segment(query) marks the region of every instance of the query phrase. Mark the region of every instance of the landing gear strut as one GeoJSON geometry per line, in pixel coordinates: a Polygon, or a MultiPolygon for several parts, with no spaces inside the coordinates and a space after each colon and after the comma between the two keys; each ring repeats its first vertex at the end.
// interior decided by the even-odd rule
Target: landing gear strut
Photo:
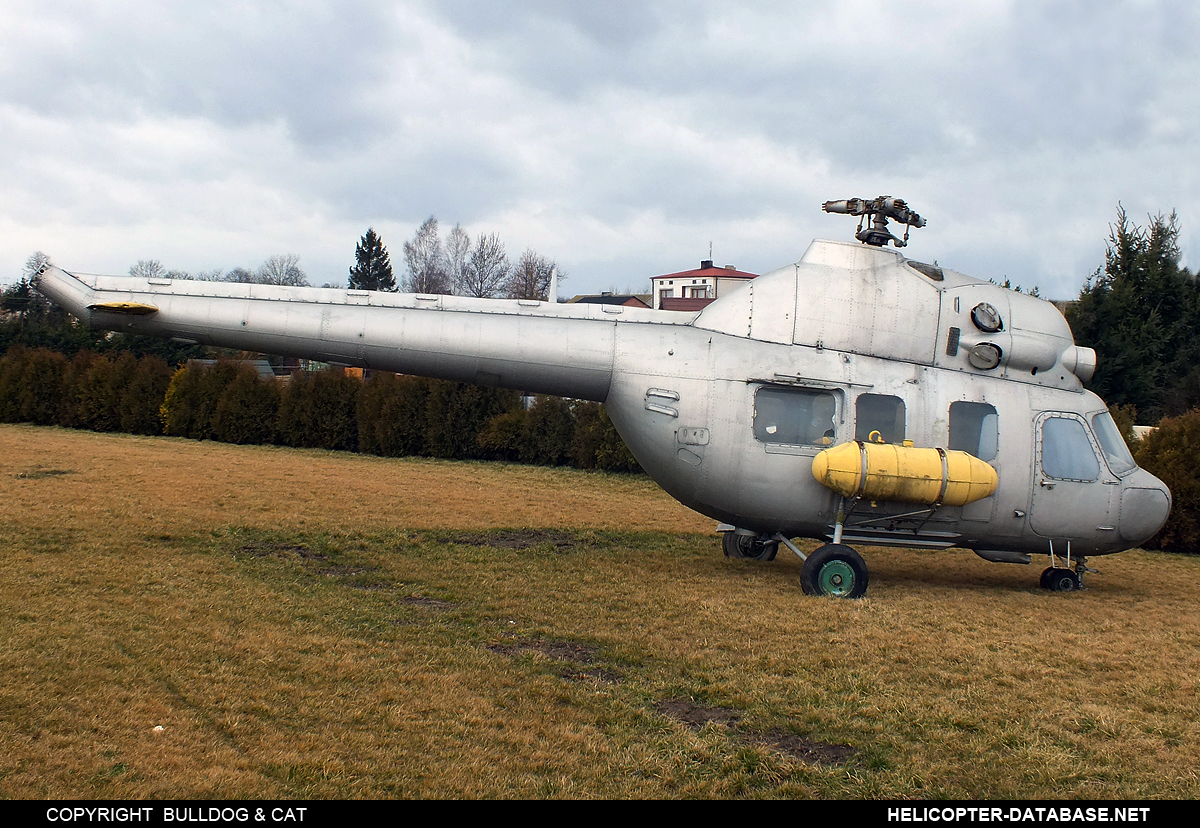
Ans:
{"type": "Polygon", "coordinates": [[[1059,566],[1059,560],[1055,555],[1053,548],[1053,542],[1049,540],[1050,567],[1044,570],[1040,579],[1040,586],[1044,589],[1057,592],[1066,592],[1083,590],[1083,574],[1097,571],[1088,567],[1084,556],[1079,556],[1075,561],[1073,570],[1071,557],[1070,542],[1067,542],[1066,567],[1059,566]]]}
{"type": "Polygon", "coordinates": [[[806,594],[814,596],[832,596],[856,599],[866,593],[869,577],[866,563],[854,549],[839,542],[841,525],[840,520],[834,534],[835,542],[823,545],[807,556],[783,533],[771,535],[752,534],[747,531],[740,532],[728,525],[722,525],[722,547],[726,557],[767,561],[774,560],[781,543],[804,561],[801,571],[801,585],[806,594]]]}
{"type": "Polygon", "coordinates": [[[775,535],[775,539],[789,548],[804,562],[801,571],[801,584],[805,594],[813,596],[832,596],[846,598],[858,598],[865,594],[869,579],[868,567],[861,556],[851,547],[841,543],[845,515],[843,509],[839,508],[831,543],[823,545],[807,556],[780,532],[775,535]]]}

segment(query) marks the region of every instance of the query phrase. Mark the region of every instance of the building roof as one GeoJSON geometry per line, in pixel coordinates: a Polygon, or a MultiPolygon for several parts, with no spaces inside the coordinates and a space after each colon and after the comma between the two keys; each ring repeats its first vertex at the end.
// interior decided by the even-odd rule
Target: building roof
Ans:
{"type": "Polygon", "coordinates": [[[723,267],[715,267],[712,260],[702,260],[700,268],[696,269],[652,277],[652,280],[667,279],[719,278],[748,279],[756,278],[758,274],[751,273],[737,270],[731,265],[723,267]]]}
{"type": "Polygon", "coordinates": [[[630,307],[651,307],[642,298],[636,295],[625,295],[606,293],[596,295],[578,295],[569,300],[569,303],[581,303],[611,305],[618,305],[630,307]]]}

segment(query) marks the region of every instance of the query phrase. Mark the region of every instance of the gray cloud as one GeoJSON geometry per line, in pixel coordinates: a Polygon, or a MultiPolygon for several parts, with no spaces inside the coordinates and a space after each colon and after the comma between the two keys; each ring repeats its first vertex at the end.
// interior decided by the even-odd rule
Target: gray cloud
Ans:
{"type": "Polygon", "coordinates": [[[642,284],[654,273],[678,270],[708,254],[760,272],[798,258],[812,236],[849,238],[851,223],[818,212],[824,199],[889,193],[906,197],[931,223],[913,239],[912,253],[984,277],[1010,277],[1058,296],[1071,296],[1102,259],[1105,234],[1120,200],[1133,216],[1175,208],[1180,212],[1186,253],[1196,249],[1200,219],[1195,156],[1198,13],[1186,3],[843,3],[777,4],[537,2],[519,5],[465,3],[217,4],[21,3],[0,2],[0,280],[13,279],[28,253],[43,248],[65,266],[121,272],[140,257],[190,269],[257,263],[273,253],[296,252],[316,282],[343,280],[357,238],[371,223],[395,251],[428,214],[477,232],[499,232],[513,250],[532,244],[564,265],[573,291],[642,284]]]}

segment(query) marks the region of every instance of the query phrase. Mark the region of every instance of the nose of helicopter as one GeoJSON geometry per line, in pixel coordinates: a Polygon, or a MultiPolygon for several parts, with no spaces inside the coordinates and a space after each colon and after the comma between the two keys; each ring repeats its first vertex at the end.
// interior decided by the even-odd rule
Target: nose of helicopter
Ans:
{"type": "Polygon", "coordinates": [[[1122,539],[1135,545],[1143,543],[1155,535],[1165,523],[1170,511],[1172,500],[1169,488],[1149,471],[1140,468],[1123,480],[1119,518],[1119,532],[1122,539]]]}

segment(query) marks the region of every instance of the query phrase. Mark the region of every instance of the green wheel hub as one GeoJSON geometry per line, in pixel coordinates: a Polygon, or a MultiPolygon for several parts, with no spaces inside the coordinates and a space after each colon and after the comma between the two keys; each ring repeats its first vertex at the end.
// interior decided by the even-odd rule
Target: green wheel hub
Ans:
{"type": "Polygon", "coordinates": [[[832,560],[823,565],[819,570],[816,581],[822,594],[841,596],[847,595],[853,591],[857,574],[848,562],[841,560],[832,560]]]}
{"type": "Polygon", "coordinates": [[[859,598],[865,594],[869,581],[869,573],[865,562],[853,548],[842,544],[825,544],[812,552],[806,559],[801,569],[801,584],[806,595],[814,596],[830,596],[849,599],[859,598]]]}

